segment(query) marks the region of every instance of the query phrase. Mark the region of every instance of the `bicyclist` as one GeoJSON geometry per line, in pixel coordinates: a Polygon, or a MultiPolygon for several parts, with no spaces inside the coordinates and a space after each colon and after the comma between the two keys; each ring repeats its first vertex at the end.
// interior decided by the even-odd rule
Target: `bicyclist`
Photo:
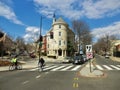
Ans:
{"type": "Polygon", "coordinates": [[[38,64],[40,64],[41,69],[42,69],[45,63],[45,60],[42,58],[40,58],[38,64]]]}
{"type": "Polygon", "coordinates": [[[15,65],[15,69],[17,69],[17,63],[18,65],[17,58],[16,56],[12,58],[11,61],[12,64],[15,65]]]}

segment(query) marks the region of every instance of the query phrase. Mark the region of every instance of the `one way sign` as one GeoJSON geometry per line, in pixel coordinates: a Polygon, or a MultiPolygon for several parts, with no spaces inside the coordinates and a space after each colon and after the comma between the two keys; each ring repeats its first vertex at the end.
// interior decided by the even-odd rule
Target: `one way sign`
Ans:
{"type": "Polygon", "coordinates": [[[86,45],[86,52],[92,52],[92,45],[86,45]]]}

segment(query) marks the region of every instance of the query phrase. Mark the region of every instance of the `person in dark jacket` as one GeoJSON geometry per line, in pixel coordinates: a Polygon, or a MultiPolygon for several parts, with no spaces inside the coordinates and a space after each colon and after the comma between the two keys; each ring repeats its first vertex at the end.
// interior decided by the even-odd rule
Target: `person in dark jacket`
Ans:
{"type": "Polygon", "coordinates": [[[45,62],[43,58],[40,58],[39,61],[39,63],[43,66],[45,62]]]}
{"type": "Polygon", "coordinates": [[[45,64],[45,60],[42,58],[40,58],[38,64],[41,69],[41,71],[43,71],[43,67],[45,64]]]}

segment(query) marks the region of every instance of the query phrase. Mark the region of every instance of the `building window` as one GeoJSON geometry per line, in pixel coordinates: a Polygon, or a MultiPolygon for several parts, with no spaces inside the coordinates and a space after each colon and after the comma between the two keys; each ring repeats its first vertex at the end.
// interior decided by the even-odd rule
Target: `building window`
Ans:
{"type": "Polygon", "coordinates": [[[48,47],[49,49],[49,45],[48,43],[48,47]]]}
{"type": "Polygon", "coordinates": [[[61,36],[61,32],[59,32],[59,36],[61,36]]]}
{"type": "Polygon", "coordinates": [[[61,25],[59,25],[59,28],[61,28],[61,25]]]}
{"type": "Polygon", "coordinates": [[[64,44],[65,46],[65,42],[64,40],[64,44]]]}
{"type": "Polygon", "coordinates": [[[59,46],[61,46],[61,40],[59,40],[59,46]]]}

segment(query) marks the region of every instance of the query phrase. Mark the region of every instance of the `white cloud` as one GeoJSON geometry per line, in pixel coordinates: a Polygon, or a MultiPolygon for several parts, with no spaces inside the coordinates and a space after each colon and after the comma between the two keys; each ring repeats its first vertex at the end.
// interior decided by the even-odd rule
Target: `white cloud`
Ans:
{"type": "Polygon", "coordinates": [[[99,28],[96,28],[92,30],[92,35],[96,37],[94,38],[98,38],[97,39],[107,35],[111,35],[109,36],[113,35],[117,35],[115,36],[120,35],[120,21],[117,22],[114,22],[114,23],[108,26],[99,28]]]}
{"type": "Polygon", "coordinates": [[[120,1],[118,0],[98,0],[95,2],[92,0],[85,0],[82,4],[83,6],[83,10],[86,12],[84,14],[89,18],[101,18],[107,16],[109,16],[120,13],[120,1]]]}
{"type": "Polygon", "coordinates": [[[37,40],[39,36],[39,34],[40,32],[38,27],[32,26],[30,26],[25,29],[26,33],[23,38],[25,38],[23,39],[27,42],[33,42],[37,40]]]}
{"type": "Polygon", "coordinates": [[[0,16],[1,16],[11,21],[16,24],[23,25],[24,25],[21,21],[17,19],[17,17],[12,9],[8,6],[2,2],[0,2],[0,16]]]}
{"type": "Polygon", "coordinates": [[[120,13],[120,1],[118,0],[33,0],[37,8],[38,12],[46,16],[47,14],[51,14],[51,13],[55,12],[59,15],[62,15],[71,19],[72,18],[77,19],[83,17],[81,16],[85,16],[89,18],[101,18],[107,16],[112,16],[116,14],[120,13]]]}

